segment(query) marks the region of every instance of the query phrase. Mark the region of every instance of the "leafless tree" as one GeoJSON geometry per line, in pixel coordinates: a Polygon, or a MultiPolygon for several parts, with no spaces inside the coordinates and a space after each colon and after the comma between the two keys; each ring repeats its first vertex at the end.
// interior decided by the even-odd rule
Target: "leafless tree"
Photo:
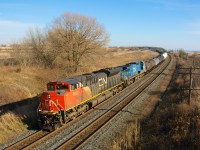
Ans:
{"type": "Polygon", "coordinates": [[[58,66],[71,68],[76,72],[78,68],[82,59],[92,53],[96,50],[106,45],[109,39],[109,37],[104,28],[101,24],[99,24],[95,18],[88,17],[77,14],[65,13],[58,18],[44,31],[37,28],[33,30],[33,29],[29,31],[27,35],[23,40],[21,44],[17,44],[17,52],[24,52],[18,54],[23,61],[27,62],[27,64],[32,64],[43,65],[46,67],[53,67],[58,66]]]}
{"type": "Polygon", "coordinates": [[[15,56],[20,63],[20,64],[25,65],[42,65],[46,67],[53,67],[54,63],[55,57],[53,59],[53,55],[48,51],[48,46],[47,37],[46,33],[41,31],[39,28],[34,28],[36,29],[30,29],[28,32],[26,37],[24,38],[19,42],[12,45],[12,48],[13,46],[15,56]]]}
{"type": "Polygon", "coordinates": [[[50,45],[51,50],[55,51],[59,54],[59,58],[66,62],[67,61],[70,66],[74,68],[74,71],[78,71],[77,70],[82,58],[93,52],[96,49],[106,45],[108,41],[109,38],[103,26],[99,24],[95,18],[92,18],[84,16],[77,14],[66,13],[62,15],[57,19],[56,19],[48,30],[48,41],[50,45]]]}

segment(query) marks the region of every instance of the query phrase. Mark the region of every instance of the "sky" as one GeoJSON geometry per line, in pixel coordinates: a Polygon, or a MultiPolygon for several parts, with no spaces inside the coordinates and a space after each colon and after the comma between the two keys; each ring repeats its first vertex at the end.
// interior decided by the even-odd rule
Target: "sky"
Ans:
{"type": "Polygon", "coordinates": [[[187,50],[200,50],[200,0],[56,0],[0,0],[0,44],[12,44],[13,41],[17,41],[25,36],[30,28],[38,27],[43,29],[52,23],[57,18],[65,12],[76,13],[91,17],[96,18],[99,23],[103,25],[110,36],[110,41],[108,46],[153,46],[162,47],[168,50],[171,49],[175,50],[181,48],[187,50]]]}

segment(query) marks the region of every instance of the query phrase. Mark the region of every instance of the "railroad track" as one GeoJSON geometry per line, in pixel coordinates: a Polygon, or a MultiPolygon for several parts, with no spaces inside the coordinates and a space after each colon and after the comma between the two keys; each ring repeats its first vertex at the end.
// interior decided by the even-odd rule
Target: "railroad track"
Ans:
{"type": "MultiPolygon", "coordinates": [[[[66,141],[62,145],[57,148],[60,149],[74,149],[81,145],[84,141],[85,141],[93,134],[111,119],[126,106],[140,93],[151,83],[161,74],[164,69],[158,73],[160,74],[155,75],[149,80],[143,84],[131,95],[126,97],[125,100],[122,101],[113,106],[112,108],[108,110],[100,117],[93,121],[91,121],[93,122],[82,129],[77,133],[71,136],[71,138],[66,141]]],[[[37,140],[34,140],[34,135],[22,140],[17,143],[6,148],[7,149],[33,149],[40,145],[46,140],[51,138],[61,133],[79,119],[86,117],[87,115],[93,111],[93,109],[91,109],[83,115],[82,115],[78,118],[72,121],[53,132],[49,133],[46,132],[46,135],[39,136],[37,138],[36,134],[35,136],[37,140]]],[[[167,66],[166,64],[169,64],[169,62],[165,62],[160,65],[167,66]]],[[[107,100],[103,102],[104,103],[106,103],[107,100]]],[[[39,135],[39,133],[34,133],[37,134],[39,135]]],[[[41,132],[43,131],[38,131],[41,132]]]]}
{"type": "Polygon", "coordinates": [[[46,132],[41,130],[21,140],[16,143],[15,143],[12,145],[4,149],[11,150],[15,150],[22,149],[35,142],[43,137],[44,137],[50,133],[48,132],[46,132]]]}
{"type": "Polygon", "coordinates": [[[171,60],[171,57],[168,62],[163,65],[163,66],[159,73],[155,75],[149,80],[139,88],[133,94],[128,96],[124,98],[125,99],[114,106],[113,107],[113,108],[108,111],[102,116],[94,121],[72,137],[72,138],[68,140],[59,147],[58,148],[59,150],[66,149],[75,149],[77,148],[89,138],[97,131],[102,127],[117,114],[126,106],[135,98],[145,89],[149,86],[151,85],[151,83],[155,81],[158,77],[165,69],[169,64],[171,60]]]}

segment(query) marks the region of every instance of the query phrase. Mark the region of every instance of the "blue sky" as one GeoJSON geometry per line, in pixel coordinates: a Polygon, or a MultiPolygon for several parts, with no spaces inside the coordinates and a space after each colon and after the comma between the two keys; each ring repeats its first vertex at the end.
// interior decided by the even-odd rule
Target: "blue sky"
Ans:
{"type": "Polygon", "coordinates": [[[97,0],[57,0],[59,1],[51,0],[0,0],[0,44],[8,44],[26,35],[28,29],[36,27],[44,28],[52,22],[56,18],[65,12],[76,13],[96,18],[100,23],[104,25],[107,31],[110,35],[110,41],[109,46],[157,46],[169,49],[177,49],[181,48],[186,49],[200,50],[200,1],[196,0],[97,0]]]}

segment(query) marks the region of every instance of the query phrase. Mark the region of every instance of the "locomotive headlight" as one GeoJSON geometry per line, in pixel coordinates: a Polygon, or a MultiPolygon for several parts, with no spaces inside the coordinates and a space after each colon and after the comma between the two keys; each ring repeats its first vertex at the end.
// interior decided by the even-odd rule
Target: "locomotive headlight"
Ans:
{"type": "Polygon", "coordinates": [[[51,96],[48,94],[48,95],[49,100],[51,96]]]}

